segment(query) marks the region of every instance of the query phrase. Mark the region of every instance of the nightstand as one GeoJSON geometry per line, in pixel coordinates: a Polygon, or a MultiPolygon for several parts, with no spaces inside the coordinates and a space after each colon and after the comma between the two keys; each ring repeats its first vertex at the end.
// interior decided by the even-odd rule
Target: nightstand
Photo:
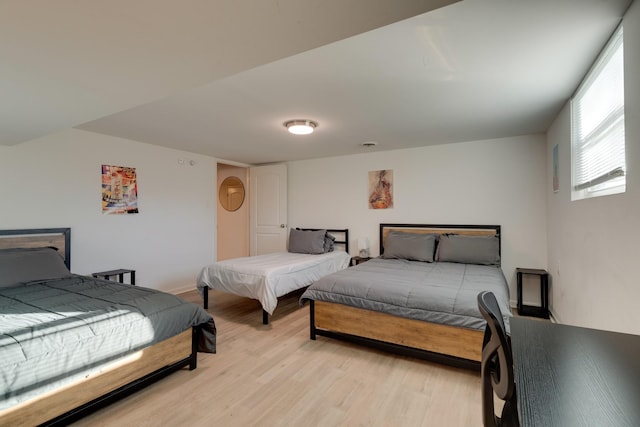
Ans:
{"type": "Polygon", "coordinates": [[[359,264],[367,261],[371,259],[371,257],[365,257],[355,256],[351,258],[350,266],[355,266],[359,264]]]}
{"type": "Polygon", "coordinates": [[[548,273],[546,270],[538,269],[516,268],[517,280],[517,311],[519,315],[539,317],[549,319],[548,296],[548,273]],[[523,287],[523,275],[529,275],[538,276],[540,285],[541,305],[537,306],[524,305],[522,300],[523,296],[522,285],[523,287]]]}
{"type": "Polygon", "coordinates": [[[130,284],[135,286],[135,270],[125,269],[115,269],[117,270],[112,270],[94,273],[92,275],[93,277],[98,278],[103,278],[109,281],[111,276],[118,276],[118,283],[124,283],[124,274],[130,274],[130,284]]]}

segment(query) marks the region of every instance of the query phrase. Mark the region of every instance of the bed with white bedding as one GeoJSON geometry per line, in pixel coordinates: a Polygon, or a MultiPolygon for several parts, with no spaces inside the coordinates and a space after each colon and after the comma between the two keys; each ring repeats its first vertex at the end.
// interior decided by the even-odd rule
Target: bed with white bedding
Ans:
{"type": "Polygon", "coordinates": [[[289,251],[220,261],[204,267],[197,278],[197,288],[204,300],[204,308],[208,309],[208,290],[213,289],[258,300],[263,308],[263,323],[268,324],[268,316],[272,315],[277,306],[278,298],[291,292],[305,287],[327,275],[349,267],[351,257],[348,252],[348,229],[292,229],[289,242],[289,251]],[[336,239],[335,235],[342,235],[342,239],[336,239]],[[337,248],[344,245],[344,251],[337,248]]]}

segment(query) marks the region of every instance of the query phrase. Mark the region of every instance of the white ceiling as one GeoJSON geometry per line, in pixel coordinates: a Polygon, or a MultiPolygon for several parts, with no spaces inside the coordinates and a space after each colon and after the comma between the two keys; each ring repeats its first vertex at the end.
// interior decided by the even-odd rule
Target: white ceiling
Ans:
{"type": "Polygon", "coordinates": [[[99,2],[17,0],[0,3],[0,90],[0,140],[5,146],[71,127],[208,155],[234,162],[255,164],[358,153],[367,150],[386,150],[545,132],[617,24],[631,0],[467,0],[437,9],[450,1],[334,0],[215,1],[193,0],[188,2],[115,0],[99,2]],[[300,137],[287,134],[283,121],[305,117],[320,123],[314,134],[300,137]],[[364,149],[362,142],[377,141],[377,147],[364,149]]]}

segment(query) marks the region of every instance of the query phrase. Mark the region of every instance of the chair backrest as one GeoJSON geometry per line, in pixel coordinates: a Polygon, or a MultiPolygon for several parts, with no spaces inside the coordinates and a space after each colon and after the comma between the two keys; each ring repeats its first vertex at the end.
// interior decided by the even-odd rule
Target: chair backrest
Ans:
{"type": "Polygon", "coordinates": [[[513,361],[510,343],[506,331],[502,314],[494,294],[485,290],[478,295],[478,307],[487,324],[485,331],[483,343],[481,369],[482,380],[483,420],[486,427],[500,424],[500,418],[495,417],[494,408],[494,392],[497,397],[509,403],[509,411],[515,411],[515,386],[513,368],[513,361]]]}

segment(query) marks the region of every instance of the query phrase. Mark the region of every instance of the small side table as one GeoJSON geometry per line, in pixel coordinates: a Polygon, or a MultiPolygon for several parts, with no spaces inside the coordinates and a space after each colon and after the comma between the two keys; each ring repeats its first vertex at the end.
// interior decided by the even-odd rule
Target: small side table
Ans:
{"type": "Polygon", "coordinates": [[[91,275],[96,278],[103,278],[109,281],[111,276],[117,276],[119,283],[124,283],[124,274],[130,274],[130,284],[135,286],[135,270],[125,269],[117,269],[113,270],[106,271],[94,273],[91,275]]]}
{"type": "Polygon", "coordinates": [[[524,316],[533,316],[547,319],[549,318],[548,295],[548,271],[541,269],[516,268],[517,280],[517,313],[524,316]],[[523,282],[523,275],[531,275],[538,276],[540,281],[540,287],[541,305],[539,306],[524,305],[522,300],[523,298],[522,286],[523,282]]]}
{"type": "Polygon", "coordinates": [[[371,257],[365,257],[355,256],[351,258],[350,266],[355,266],[359,264],[367,261],[371,259],[371,257]]]}

